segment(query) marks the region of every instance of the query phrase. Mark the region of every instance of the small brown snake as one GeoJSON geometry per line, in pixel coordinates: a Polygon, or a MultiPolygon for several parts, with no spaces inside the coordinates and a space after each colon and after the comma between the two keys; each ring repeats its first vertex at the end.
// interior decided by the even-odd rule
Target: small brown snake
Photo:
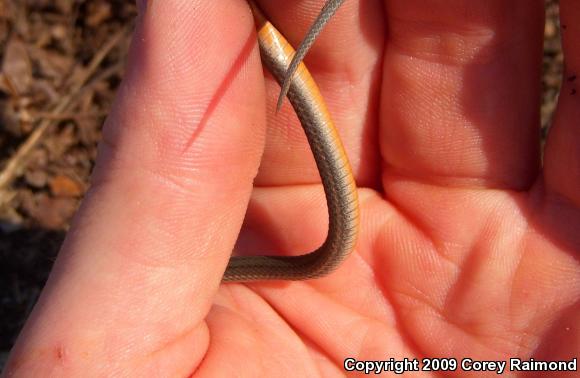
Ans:
{"type": "Polygon", "coordinates": [[[298,117],[305,132],[319,171],[327,200],[329,219],[329,228],[327,238],[321,247],[310,253],[297,256],[267,256],[231,257],[222,281],[231,282],[240,282],[262,280],[301,280],[317,278],[332,272],[354,250],[359,228],[359,214],[357,189],[347,156],[324,102],[314,81],[304,65],[302,59],[325,24],[332,16],[344,0],[328,0],[296,53],[284,38],[265,17],[256,5],[250,1],[258,33],[258,40],[263,63],[282,86],[279,105],[285,95],[289,99],[298,117]]]}

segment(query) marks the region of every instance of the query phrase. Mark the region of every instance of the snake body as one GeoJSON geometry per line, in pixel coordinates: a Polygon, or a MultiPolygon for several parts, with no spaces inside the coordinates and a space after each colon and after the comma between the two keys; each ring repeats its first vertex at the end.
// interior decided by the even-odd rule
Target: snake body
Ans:
{"type": "MultiPolygon", "coordinates": [[[[349,255],[355,246],[359,227],[359,212],[356,186],[346,153],[317,86],[300,58],[296,66],[296,72],[290,74],[287,96],[301,123],[314,156],[324,189],[329,213],[329,227],[327,237],[323,245],[313,252],[296,256],[232,256],[228,264],[222,281],[289,280],[301,280],[317,278],[330,273],[349,255]]],[[[263,63],[281,85],[288,76],[288,68],[295,51],[281,34],[265,17],[255,4],[251,4],[258,32],[258,40],[263,63]]]]}

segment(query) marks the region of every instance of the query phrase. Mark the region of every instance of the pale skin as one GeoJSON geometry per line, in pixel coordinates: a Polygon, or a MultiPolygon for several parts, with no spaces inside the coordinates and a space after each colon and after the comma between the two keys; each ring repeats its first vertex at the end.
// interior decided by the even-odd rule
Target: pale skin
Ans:
{"type": "MultiPolygon", "coordinates": [[[[238,250],[297,254],[314,249],[325,239],[326,211],[316,168],[298,122],[287,101],[278,115],[273,112],[279,87],[263,74],[249,8],[244,0],[153,0],[141,12],[124,81],[106,126],[92,185],[78,213],[42,295],[17,342],[4,374],[18,376],[152,376],[217,375],[342,376],[345,357],[361,360],[439,357],[502,360],[514,357],[559,361],[578,357],[580,346],[580,97],[580,79],[571,79],[580,69],[580,1],[561,0],[566,70],[561,96],[540,168],[538,108],[544,1],[528,0],[470,2],[455,0],[346,1],[315,44],[305,61],[319,84],[342,137],[358,182],[361,205],[361,233],[355,253],[332,275],[315,281],[220,284],[221,276],[239,235],[238,250]]],[[[324,1],[260,1],[260,5],[292,43],[298,43],[324,1]]]]}

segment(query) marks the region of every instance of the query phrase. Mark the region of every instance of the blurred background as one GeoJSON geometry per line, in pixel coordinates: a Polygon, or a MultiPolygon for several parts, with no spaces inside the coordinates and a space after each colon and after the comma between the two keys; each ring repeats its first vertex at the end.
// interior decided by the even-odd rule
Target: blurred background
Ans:
{"type": "MultiPolygon", "coordinates": [[[[19,331],[37,299],[47,277],[71,219],[88,185],[104,120],[123,74],[124,63],[136,14],[135,0],[0,0],[0,371],[19,331]]],[[[543,69],[542,136],[547,132],[556,103],[561,80],[563,58],[561,51],[557,0],[546,0],[546,18],[543,69]]]]}

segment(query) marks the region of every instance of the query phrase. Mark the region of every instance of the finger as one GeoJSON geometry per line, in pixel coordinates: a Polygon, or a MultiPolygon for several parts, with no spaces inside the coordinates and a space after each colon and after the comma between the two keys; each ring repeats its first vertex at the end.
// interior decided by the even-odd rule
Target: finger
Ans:
{"type": "Polygon", "coordinates": [[[539,165],[539,96],[544,2],[537,0],[467,2],[459,0],[403,1],[391,0],[386,2],[387,21],[389,26],[385,52],[380,141],[385,181],[396,174],[437,184],[479,187],[507,188],[518,190],[527,189],[536,178],[539,165]]]}
{"type": "MultiPolygon", "coordinates": [[[[378,174],[378,151],[376,147],[377,101],[379,88],[376,84],[380,78],[380,61],[382,54],[384,29],[380,0],[364,1],[346,1],[326,26],[309,51],[304,61],[319,86],[342,139],[359,185],[376,185],[378,174]]],[[[314,183],[321,182],[307,141],[291,106],[286,100],[280,112],[276,112],[276,100],[281,87],[271,78],[267,81],[268,103],[268,122],[267,141],[263,160],[257,180],[258,185],[280,185],[314,183]]],[[[260,0],[259,5],[272,22],[295,48],[299,44],[323,6],[325,0],[293,1],[260,0]]]]}
{"type": "Polygon", "coordinates": [[[566,65],[563,84],[559,97],[557,110],[554,117],[554,123],[548,135],[544,158],[544,172],[547,189],[568,199],[578,206],[580,205],[580,125],[577,121],[580,117],[580,80],[580,28],[577,21],[580,16],[580,4],[576,1],[563,0],[560,4],[562,39],[566,65]]]}
{"type": "Polygon", "coordinates": [[[206,327],[202,321],[210,306],[241,225],[258,165],[264,137],[264,100],[262,74],[255,39],[253,19],[245,1],[149,1],[135,33],[126,77],[105,128],[92,188],[86,198],[65,243],[45,291],[16,347],[9,370],[27,372],[50,366],[54,375],[116,375],[150,373],[153,368],[171,376],[189,374],[200,360],[209,341],[206,327]]]}

